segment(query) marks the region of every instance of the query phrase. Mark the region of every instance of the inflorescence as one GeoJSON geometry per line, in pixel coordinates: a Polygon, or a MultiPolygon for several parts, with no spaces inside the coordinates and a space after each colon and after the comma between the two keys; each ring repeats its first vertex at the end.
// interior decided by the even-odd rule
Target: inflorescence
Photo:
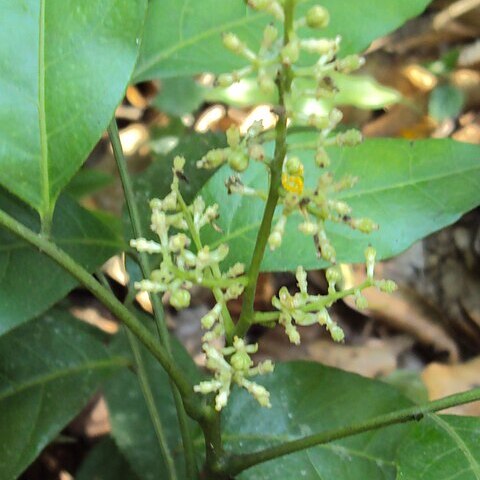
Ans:
{"type": "MultiPolygon", "coordinates": [[[[325,148],[332,145],[353,146],[362,142],[362,135],[355,129],[340,133],[333,132],[342,119],[342,113],[334,107],[327,113],[306,115],[295,108],[297,96],[311,96],[316,99],[335,96],[337,89],[331,77],[332,72],[350,73],[363,65],[363,59],[354,54],[337,60],[342,38],[300,37],[300,30],[326,28],[330,19],[328,11],[319,5],[313,7],[302,17],[296,20],[286,42],[282,39],[276,26],[272,23],[266,26],[257,54],[233,33],[225,33],[222,40],[227,49],[249,62],[244,68],[218,77],[217,84],[227,87],[253,74],[257,75],[259,87],[266,93],[277,92],[277,80],[283,68],[288,68],[292,76],[291,89],[286,93],[282,107],[292,124],[312,127],[318,131],[315,142],[306,147],[313,150],[313,157],[321,172],[314,189],[304,186],[304,166],[299,157],[290,153],[306,146],[289,145],[283,162],[278,215],[268,238],[269,249],[274,250],[281,247],[289,216],[298,213],[304,218],[297,228],[301,233],[312,237],[318,256],[333,265],[325,271],[329,287],[327,295],[309,295],[307,275],[302,266],[297,267],[296,276],[299,291],[293,294],[284,286],[272,300],[274,312],[257,312],[250,322],[265,324],[280,323],[292,343],[300,344],[300,335],[296,327],[318,323],[326,328],[335,342],[344,341],[344,331],[330,316],[327,310],[334,302],[352,294],[359,308],[367,308],[367,302],[361,291],[372,286],[391,293],[396,287],[393,281],[374,279],[375,250],[370,247],[365,251],[367,280],[353,289],[341,290],[342,275],[336,264],[336,252],[327,235],[324,222],[338,222],[368,234],[379,227],[369,218],[354,218],[349,204],[335,199],[337,192],[353,187],[358,179],[348,176],[338,180],[327,170],[331,162],[325,148]],[[316,61],[308,66],[298,63],[303,53],[316,55],[316,61]],[[313,80],[317,88],[305,87],[305,79],[313,80]]],[[[218,216],[218,204],[207,206],[201,196],[197,196],[191,205],[186,204],[180,191],[180,183],[184,178],[185,158],[175,157],[171,190],[165,198],[151,200],[151,228],[159,240],[134,239],[130,245],[138,251],[161,255],[160,265],[148,278],[135,283],[135,288],[142,291],[165,294],[175,309],[188,308],[191,298],[190,289],[195,285],[210,289],[217,303],[201,320],[206,365],[213,373],[213,378],[194,386],[195,391],[204,394],[215,393],[215,408],[220,411],[227,403],[232,383],[244,388],[263,406],[270,406],[269,391],[248,378],[261,374],[272,372],[274,367],[270,360],[254,365],[251,355],[257,351],[257,344],[246,345],[245,339],[234,336],[229,346],[218,347],[219,343],[234,326],[226,302],[240,297],[249,281],[244,265],[237,263],[225,271],[220,267],[230,251],[226,243],[212,249],[201,241],[202,228],[215,227],[218,216]]],[[[251,160],[263,163],[269,173],[272,161],[265,150],[262,122],[255,122],[243,137],[235,125],[227,131],[227,148],[213,149],[197,162],[197,168],[215,169],[227,163],[236,173],[245,172],[251,160]]],[[[279,0],[248,0],[252,8],[269,13],[277,22],[283,22],[285,17],[284,2],[279,0]]],[[[229,193],[266,198],[265,193],[244,185],[239,175],[233,175],[225,182],[229,193]]]]}

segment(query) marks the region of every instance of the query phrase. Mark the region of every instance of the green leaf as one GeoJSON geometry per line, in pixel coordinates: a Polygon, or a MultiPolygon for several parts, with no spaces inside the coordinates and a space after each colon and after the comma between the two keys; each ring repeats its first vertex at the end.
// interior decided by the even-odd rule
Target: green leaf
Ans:
{"type": "MultiPolygon", "coordinates": [[[[380,230],[367,236],[346,226],[327,222],[326,226],[329,237],[337,252],[337,260],[341,262],[364,262],[364,249],[370,244],[376,249],[379,258],[388,258],[401,252],[416,241],[435,231],[456,221],[461,215],[479,204],[480,174],[480,147],[448,140],[429,140],[414,142],[398,139],[372,139],[355,148],[331,148],[329,152],[332,162],[331,170],[337,179],[348,174],[359,177],[359,183],[352,189],[338,193],[336,198],[346,201],[353,209],[353,217],[369,217],[380,225],[380,230]]],[[[225,179],[233,173],[225,166],[209,180],[201,192],[208,204],[216,202],[220,207],[220,216],[218,223],[223,232],[222,236],[208,227],[203,230],[205,242],[213,246],[226,242],[230,245],[230,253],[225,263],[249,262],[262,216],[264,204],[260,199],[236,195],[228,196],[224,184],[225,179]]],[[[273,252],[267,250],[262,266],[265,271],[294,270],[299,264],[308,269],[318,268],[326,265],[318,260],[312,239],[298,232],[297,225],[303,219],[296,214],[289,219],[281,248],[273,252]]],[[[266,190],[267,178],[265,167],[253,163],[242,176],[243,182],[249,186],[266,190]]],[[[307,186],[314,187],[321,172],[315,165],[309,152],[301,151],[299,155],[305,165],[305,181],[307,186]]],[[[291,144],[315,137],[299,135],[290,137],[291,144]]]]}
{"type": "Polygon", "coordinates": [[[398,473],[397,480],[421,479],[426,480],[480,480],[480,418],[441,415],[430,415],[415,425],[406,438],[399,452],[398,459],[398,473]]]}
{"type": "Polygon", "coordinates": [[[92,194],[112,184],[115,177],[109,174],[93,168],[83,168],[73,178],[64,191],[76,199],[80,199],[84,197],[92,194]]]}
{"type": "Polygon", "coordinates": [[[82,164],[109,123],[116,106],[120,102],[136,61],[146,8],[147,0],[91,0],[85,3],[74,0],[5,0],[0,19],[0,42],[3,46],[2,55],[2,72],[0,78],[0,128],[2,132],[2,147],[0,151],[0,184],[39,211],[43,218],[48,222],[59,194],[82,164]]]}
{"type": "MultiPolygon", "coordinates": [[[[255,48],[259,43],[265,25],[273,19],[269,16],[249,9],[242,0],[204,0],[200,2],[187,0],[152,0],[149,5],[144,37],[138,62],[134,76],[136,82],[153,78],[183,76],[209,71],[215,73],[229,71],[245,64],[222,46],[221,33],[232,31],[255,48]]],[[[331,22],[328,28],[320,32],[308,31],[309,36],[318,35],[330,37],[341,35],[343,39],[341,54],[345,55],[365,50],[373,40],[390,32],[402,25],[406,20],[421,13],[432,0],[357,0],[353,6],[350,2],[334,0],[323,0],[322,4],[331,12],[331,22]]],[[[303,1],[299,8],[299,15],[318,2],[314,0],[303,1]]]]}
{"type": "Polygon", "coordinates": [[[465,96],[461,90],[451,85],[440,85],[431,92],[429,99],[429,105],[428,107],[430,116],[439,121],[442,121],[449,118],[455,118],[461,113],[465,100],[465,96]]]}
{"type": "MultiPolygon", "coordinates": [[[[224,435],[228,450],[245,453],[334,428],[338,428],[410,405],[408,401],[394,389],[382,383],[336,369],[330,368],[311,362],[294,362],[276,365],[274,373],[254,379],[270,390],[272,409],[260,408],[248,393],[236,391],[232,396],[224,413],[224,435]]],[[[316,447],[267,462],[244,472],[237,478],[244,480],[304,479],[309,480],[357,480],[361,479],[382,480],[395,478],[395,454],[402,436],[409,427],[404,425],[385,428],[316,447]]]]}
{"type": "Polygon", "coordinates": [[[75,476],[76,480],[138,480],[138,476],[134,474],[129,464],[121,453],[111,437],[106,437],[99,442],[90,452],[78,471],[75,476]]]}
{"type": "Polygon", "coordinates": [[[171,115],[180,116],[191,113],[199,108],[204,100],[204,88],[200,85],[191,77],[180,77],[176,78],[164,79],[161,84],[161,88],[160,92],[155,99],[154,105],[164,112],[171,115]]]}
{"type": "MultiPolygon", "coordinates": [[[[105,392],[109,410],[112,429],[111,433],[120,450],[140,479],[145,480],[154,480],[166,478],[166,469],[147,407],[138,380],[132,371],[123,370],[107,383],[105,392]]],[[[141,353],[154,398],[179,474],[179,478],[185,478],[182,474],[184,467],[183,450],[174,401],[171,392],[168,377],[160,365],[145,348],[139,345],[141,353]]],[[[190,356],[179,343],[172,338],[173,353],[176,361],[182,368],[184,372],[193,383],[198,383],[200,379],[199,372],[190,356]]],[[[117,336],[111,346],[110,351],[114,354],[128,355],[129,349],[126,337],[123,333],[117,336]]],[[[198,425],[190,422],[191,430],[197,433],[198,425]]],[[[145,320],[152,321],[147,316],[145,320]]]]}
{"type": "MultiPolygon", "coordinates": [[[[307,99],[303,96],[296,100],[296,111],[302,111],[307,107],[311,114],[314,103],[319,113],[323,112],[327,113],[334,105],[349,105],[364,109],[380,109],[398,103],[401,99],[401,94],[395,90],[380,84],[374,78],[364,75],[348,75],[334,72],[330,75],[339,91],[332,99],[325,99],[317,100],[307,99]]],[[[239,107],[243,107],[265,103],[277,103],[277,94],[268,95],[261,91],[256,78],[248,78],[240,81],[227,88],[217,87],[208,89],[204,88],[203,93],[205,99],[211,102],[220,102],[239,107]]],[[[308,79],[302,79],[301,84],[305,90],[314,88],[314,82],[308,79]]]]}
{"type": "Polygon", "coordinates": [[[3,480],[14,480],[38,456],[41,451],[81,409],[106,378],[117,368],[126,364],[125,359],[108,356],[104,347],[89,327],[64,312],[53,310],[44,316],[1,337],[0,342],[0,407],[2,419],[0,423],[0,476],[3,480]]]}
{"type": "MultiPolygon", "coordinates": [[[[77,285],[76,281],[52,260],[33,247],[4,230],[0,228],[0,335],[41,314],[62,298],[77,285]]],[[[108,259],[124,248],[119,226],[109,217],[103,218],[81,207],[65,195],[59,201],[55,212],[52,239],[85,268],[92,272],[108,259]]],[[[39,223],[37,214],[25,205],[0,189],[0,208],[8,213],[34,231],[39,231],[39,223]]]]}

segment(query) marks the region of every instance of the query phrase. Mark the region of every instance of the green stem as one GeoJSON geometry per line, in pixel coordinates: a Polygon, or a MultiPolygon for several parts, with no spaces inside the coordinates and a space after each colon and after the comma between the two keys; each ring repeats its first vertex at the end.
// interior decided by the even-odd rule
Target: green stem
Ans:
{"type": "MultiPolygon", "coordinates": [[[[155,403],[151,387],[137,339],[133,335],[128,329],[125,329],[131,350],[134,357],[134,365],[135,371],[152,423],[161,453],[165,461],[169,480],[177,480],[176,472],[173,458],[170,451],[160,416],[155,403]]],[[[133,313],[133,304],[135,297],[135,291],[130,289],[124,301],[124,305],[133,313]]],[[[103,271],[99,271],[95,274],[103,286],[113,294],[111,287],[103,271]]]]}
{"type": "Polygon", "coordinates": [[[474,401],[480,400],[480,387],[470,391],[453,395],[418,406],[414,406],[386,414],[352,425],[330,430],[288,442],[256,452],[248,454],[233,456],[229,459],[225,468],[228,473],[233,476],[251,467],[279,457],[344,438],[372,430],[423,418],[427,414],[474,401]]]}
{"type": "MultiPolygon", "coordinates": [[[[123,187],[125,199],[134,236],[138,238],[145,236],[143,230],[131,180],[127,167],[119,135],[117,124],[115,118],[113,118],[108,128],[108,132],[123,187]]],[[[197,477],[197,472],[193,442],[181,396],[177,390],[175,385],[171,384],[174,399],[185,453],[186,471],[189,479],[193,479],[197,477]]],[[[171,360],[173,361],[173,357],[162,303],[158,295],[150,294],[150,298],[153,309],[156,327],[162,344],[171,360]]],[[[149,278],[151,273],[148,256],[145,252],[140,252],[138,256],[139,260],[139,264],[144,278],[149,278]]]]}
{"type": "MultiPolygon", "coordinates": [[[[257,236],[254,250],[248,271],[249,283],[244,292],[241,315],[235,329],[234,335],[244,337],[253,322],[254,314],[254,302],[260,269],[271,228],[273,218],[278,201],[281,184],[282,167],[287,151],[287,115],[285,107],[285,98],[291,90],[292,77],[290,66],[283,65],[278,81],[279,99],[279,116],[276,126],[275,148],[273,160],[270,169],[270,183],[268,197],[265,207],[261,224],[257,236]]],[[[287,0],[285,7],[284,45],[289,42],[293,30],[294,12],[294,0],[287,0]]]]}
{"type": "Polygon", "coordinates": [[[135,369],[141,390],[152,422],[159,446],[160,450],[165,461],[168,477],[171,480],[176,480],[177,476],[173,458],[170,451],[167,440],[155,401],[143,360],[138,343],[136,339],[131,332],[127,330],[127,334],[130,346],[134,356],[135,364],[135,369]]]}
{"type": "Polygon", "coordinates": [[[0,225],[38,249],[53,260],[76,279],[115,315],[138,338],[160,363],[175,384],[181,394],[187,412],[194,420],[201,421],[208,415],[210,409],[204,405],[200,397],[193,392],[193,388],[182,371],[152,336],[150,332],[113,294],[102,286],[93,276],[65,252],[50,241],[26,227],[5,212],[0,209],[0,225]]]}

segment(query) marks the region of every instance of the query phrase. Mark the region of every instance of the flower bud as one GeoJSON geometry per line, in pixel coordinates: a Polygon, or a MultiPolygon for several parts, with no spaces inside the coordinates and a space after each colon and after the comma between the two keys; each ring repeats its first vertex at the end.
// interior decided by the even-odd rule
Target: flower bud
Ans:
{"type": "Polygon", "coordinates": [[[357,70],[362,67],[365,63],[365,59],[357,55],[350,55],[346,57],[337,61],[335,66],[337,70],[343,73],[347,74],[357,70]]]}
{"type": "Polygon", "coordinates": [[[170,299],[170,303],[175,309],[179,310],[188,307],[190,304],[191,296],[189,291],[180,288],[173,292],[172,293],[170,299]]]}
{"type": "Polygon", "coordinates": [[[143,252],[151,254],[160,253],[162,248],[161,245],[153,241],[149,241],[144,238],[140,238],[138,239],[134,239],[130,240],[130,246],[140,252],[143,252]]]}
{"type": "Polygon", "coordinates": [[[345,335],[341,327],[335,324],[329,330],[330,334],[332,338],[335,342],[340,342],[344,341],[345,335]]]}
{"type": "Polygon", "coordinates": [[[226,161],[227,157],[226,153],[226,149],[212,149],[199,161],[197,163],[197,168],[213,169],[216,168],[226,161]]]}
{"type": "Polygon", "coordinates": [[[336,252],[333,246],[329,243],[326,242],[321,245],[320,244],[320,249],[321,257],[325,260],[329,262],[334,263],[336,262],[336,252]]]}
{"type": "Polygon", "coordinates": [[[340,269],[337,267],[329,267],[326,271],[326,277],[328,284],[333,286],[334,289],[335,284],[336,284],[342,280],[342,275],[340,269]]]}
{"type": "Polygon", "coordinates": [[[173,164],[173,168],[174,172],[178,172],[183,173],[185,164],[186,162],[185,158],[182,156],[176,156],[174,159],[173,164]]]}
{"type": "Polygon", "coordinates": [[[357,308],[362,310],[368,308],[368,302],[365,296],[358,294],[355,298],[355,304],[357,308]]]}
{"type": "Polygon", "coordinates": [[[235,125],[231,125],[226,132],[227,142],[229,146],[233,149],[237,148],[239,146],[240,142],[240,132],[239,128],[235,125]]]}
{"type": "Polygon", "coordinates": [[[288,174],[291,175],[299,176],[303,176],[304,172],[304,167],[302,163],[298,157],[297,156],[293,156],[288,158],[285,163],[285,168],[288,174]]]}
{"type": "Polygon", "coordinates": [[[398,287],[396,283],[394,281],[390,280],[381,280],[376,282],[375,283],[376,287],[380,289],[382,292],[389,293],[393,293],[398,287]]]}
{"type": "Polygon", "coordinates": [[[236,78],[234,75],[227,73],[223,74],[221,74],[217,77],[216,82],[220,88],[227,88],[231,86],[232,84],[236,82],[236,78]]]}
{"type": "Polygon", "coordinates": [[[263,72],[262,74],[258,76],[258,81],[261,91],[267,95],[272,95],[274,94],[276,90],[276,86],[275,82],[272,77],[267,74],[268,73],[263,72]]]}
{"type": "Polygon", "coordinates": [[[282,234],[278,231],[274,231],[269,235],[268,239],[268,243],[271,251],[273,251],[280,247],[282,242],[282,234]]]}
{"type": "Polygon", "coordinates": [[[326,168],[330,166],[330,159],[326,151],[323,147],[321,147],[317,149],[315,156],[315,161],[317,165],[321,168],[326,168]]]}
{"type": "Polygon", "coordinates": [[[368,218],[362,218],[358,219],[351,219],[350,221],[350,225],[355,229],[359,230],[360,232],[368,234],[376,230],[378,230],[378,224],[377,224],[372,220],[368,218]]]}
{"type": "Polygon", "coordinates": [[[246,170],[248,166],[249,162],[248,156],[242,151],[235,150],[231,152],[228,157],[228,163],[232,169],[238,172],[242,172],[246,170]]]}
{"type": "Polygon", "coordinates": [[[318,225],[315,223],[308,221],[300,223],[298,226],[299,231],[306,235],[314,235],[318,233],[318,225]]]}
{"type": "Polygon", "coordinates": [[[228,33],[223,34],[222,39],[225,47],[234,53],[239,54],[245,49],[245,46],[243,42],[234,34],[230,32],[228,33]]]}
{"type": "Polygon", "coordinates": [[[278,30],[274,25],[270,24],[265,27],[263,38],[262,47],[266,49],[270,48],[273,43],[275,42],[278,37],[278,30]]]}
{"type": "Polygon", "coordinates": [[[317,29],[324,28],[328,26],[330,20],[330,16],[327,10],[323,6],[317,5],[310,9],[307,13],[306,18],[306,22],[308,27],[317,29]]]}
{"type": "Polygon", "coordinates": [[[305,39],[300,42],[300,45],[302,49],[309,53],[312,53],[320,55],[334,55],[338,51],[339,45],[337,40],[323,39],[315,39],[305,39]]]}
{"type": "Polygon", "coordinates": [[[343,114],[339,109],[333,108],[329,115],[330,127],[331,128],[333,128],[341,122],[343,118],[343,114]]]}
{"type": "Polygon", "coordinates": [[[355,129],[351,129],[345,132],[337,134],[336,138],[336,142],[338,146],[355,146],[359,144],[363,141],[363,137],[360,131],[355,129]]]}
{"type": "Polygon", "coordinates": [[[373,278],[374,272],[374,268],[376,255],[376,251],[373,247],[369,246],[370,247],[367,247],[364,253],[366,261],[367,273],[368,278],[373,278]]]}
{"type": "Polygon", "coordinates": [[[230,360],[230,363],[234,369],[234,370],[239,371],[244,371],[249,369],[253,364],[253,362],[248,354],[244,351],[238,351],[233,354],[230,360]]]}

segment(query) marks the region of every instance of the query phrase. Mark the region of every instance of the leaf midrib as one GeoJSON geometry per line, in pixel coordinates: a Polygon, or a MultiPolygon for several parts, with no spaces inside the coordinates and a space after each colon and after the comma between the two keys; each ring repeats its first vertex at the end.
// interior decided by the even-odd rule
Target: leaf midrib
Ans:
{"type": "Polygon", "coordinates": [[[38,72],[38,110],[40,134],[40,171],[41,195],[42,201],[40,214],[43,220],[47,216],[50,209],[50,192],[48,164],[48,143],[46,122],[45,95],[45,16],[46,0],[40,0],[40,7],[39,30],[38,72]]]}
{"type": "Polygon", "coordinates": [[[55,381],[61,378],[66,377],[89,370],[95,370],[106,369],[114,367],[122,367],[130,365],[130,361],[123,357],[114,357],[85,363],[72,367],[66,368],[35,377],[24,383],[19,386],[15,386],[7,389],[0,394],[0,402],[7,398],[18,394],[23,391],[55,381]]]}

